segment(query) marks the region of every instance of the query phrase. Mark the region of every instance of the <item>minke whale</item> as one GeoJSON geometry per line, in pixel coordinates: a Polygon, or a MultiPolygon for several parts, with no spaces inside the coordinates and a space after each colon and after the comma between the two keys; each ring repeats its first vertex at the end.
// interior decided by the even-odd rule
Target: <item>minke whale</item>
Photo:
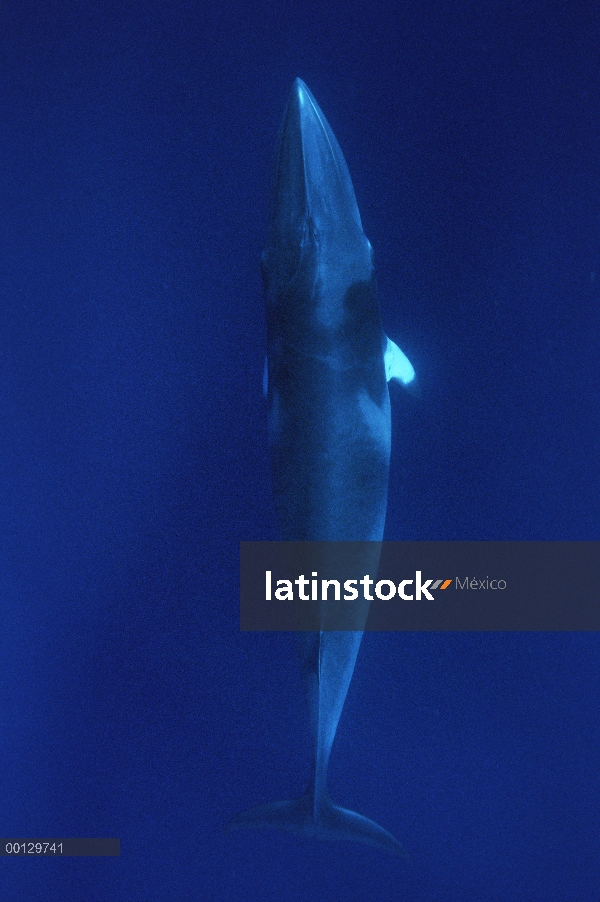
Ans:
{"type": "MultiPolygon", "coordinates": [[[[408,358],[382,331],[371,245],[364,233],[348,168],[332,130],[307,86],[297,78],[291,90],[279,133],[272,188],[272,202],[267,244],[261,260],[266,294],[267,354],[264,377],[276,515],[284,541],[382,541],[385,523],[391,441],[390,403],[387,383],[392,378],[407,386],[415,376],[408,358]]],[[[301,798],[259,805],[233,818],[228,827],[277,828],[320,839],[360,841],[405,857],[403,845],[382,827],[362,815],[333,804],[326,789],[328,761],[362,637],[362,631],[299,633],[300,659],[309,704],[312,745],[312,767],[308,789],[301,798]]]]}

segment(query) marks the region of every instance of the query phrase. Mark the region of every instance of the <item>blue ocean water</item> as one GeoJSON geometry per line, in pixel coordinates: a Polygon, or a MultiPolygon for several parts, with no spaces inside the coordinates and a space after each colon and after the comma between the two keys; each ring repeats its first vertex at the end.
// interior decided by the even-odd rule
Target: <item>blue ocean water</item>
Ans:
{"type": "Polygon", "coordinates": [[[223,823],[247,806],[303,792],[309,769],[308,724],[291,636],[238,632],[239,540],[276,538],[261,387],[265,337],[259,257],[265,239],[269,172],[280,116],[293,77],[305,79],[334,129],[349,165],[366,233],[375,249],[384,325],[416,366],[417,390],[393,392],[393,453],[386,537],[390,539],[599,539],[600,385],[600,10],[592,4],[489,2],[326,3],[50,2],[10,0],[0,6],[0,536],[0,833],[4,836],[119,836],[120,859],[1,860],[1,902],[235,902],[597,902],[600,896],[599,830],[600,642],[595,634],[366,634],[332,754],[330,784],[335,800],[373,818],[399,837],[411,855],[407,864],[360,845],[316,843],[277,833],[224,833],[223,823]]]}

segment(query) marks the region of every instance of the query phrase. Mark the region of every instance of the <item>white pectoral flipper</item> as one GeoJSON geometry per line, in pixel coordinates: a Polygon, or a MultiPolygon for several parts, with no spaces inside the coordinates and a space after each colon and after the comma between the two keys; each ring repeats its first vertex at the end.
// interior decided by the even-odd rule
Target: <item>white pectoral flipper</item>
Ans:
{"type": "Polygon", "coordinates": [[[394,342],[386,335],[387,341],[386,349],[384,355],[386,378],[388,382],[393,379],[404,385],[410,384],[413,380],[415,376],[415,371],[412,365],[406,356],[394,342]]]}

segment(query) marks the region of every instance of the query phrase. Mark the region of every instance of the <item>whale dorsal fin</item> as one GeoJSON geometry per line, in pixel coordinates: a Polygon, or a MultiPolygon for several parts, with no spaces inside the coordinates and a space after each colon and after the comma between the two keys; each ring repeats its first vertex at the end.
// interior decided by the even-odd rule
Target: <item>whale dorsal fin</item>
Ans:
{"type": "Polygon", "coordinates": [[[415,376],[414,368],[406,356],[394,342],[390,338],[386,336],[387,342],[384,357],[386,376],[388,382],[393,379],[404,385],[407,385],[412,382],[415,376]]]}

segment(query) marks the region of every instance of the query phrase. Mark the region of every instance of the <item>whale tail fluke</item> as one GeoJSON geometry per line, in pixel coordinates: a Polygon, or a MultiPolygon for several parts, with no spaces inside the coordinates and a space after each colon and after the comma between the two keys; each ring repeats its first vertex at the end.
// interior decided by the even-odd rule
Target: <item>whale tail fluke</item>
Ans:
{"type": "Polygon", "coordinates": [[[390,833],[373,821],[353,811],[337,806],[328,798],[324,798],[315,814],[312,795],[307,795],[296,799],[273,802],[249,809],[233,818],[227,825],[228,830],[243,828],[268,829],[274,828],[301,835],[326,840],[345,840],[365,843],[387,851],[398,857],[408,858],[408,854],[400,842],[390,833]]]}

